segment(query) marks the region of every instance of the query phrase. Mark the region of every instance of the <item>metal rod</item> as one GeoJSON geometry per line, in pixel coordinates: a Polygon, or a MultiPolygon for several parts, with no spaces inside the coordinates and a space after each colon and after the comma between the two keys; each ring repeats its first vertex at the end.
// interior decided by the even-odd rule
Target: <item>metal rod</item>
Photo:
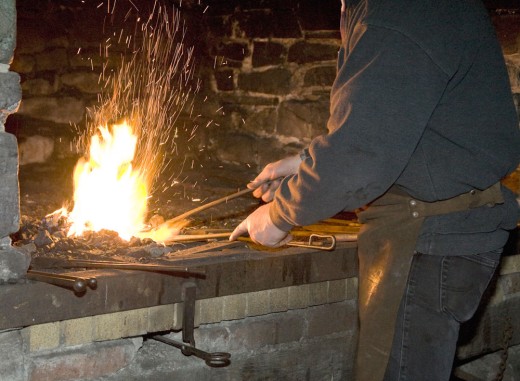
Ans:
{"type": "MultiPolygon", "coordinates": [[[[284,246],[307,248],[319,250],[330,251],[334,250],[336,246],[336,238],[332,235],[328,235],[310,234],[307,242],[297,241],[293,240],[285,244],[284,246]],[[324,240],[327,244],[323,244],[324,240]]],[[[237,240],[239,241],[256,244],[250,237],[238,237],[237,240]]]]}
{"type": "Polygon", "coordinates": [[[182,353],[187,356],[195,355],[197,357],[204,360],[206,364],[211,367],[224,367],[230,364],[230,360],[231,354],[226,352],[207,352],[195,347],[188,344],[184,343],[164,337],[165,336],[156,335],[151,338],[158,341],[159,341],[168,345],[173,346],[181,350],[182,353]]]}
{"type": "Polygon", "coordinates": [[[212,239],[227,238],[229,238],[231,231],[227,232],[218,233],[200,234],[185,234],[176,236],[171,238],[167,243],[181,242],[200,241],[212,239]]]}
{"type": "Polygon", "coordinates": [[[256,188],[246,188],[242,190],[223,197],[213,201],[209,202],[198,207],[166,221],[166,223],[173,223],[187,218],[195,214],[220,204],[225,203],[233,199],[250,193],[259,187],[265,184],[268,184],[274,181],[281,179],[281,177],[275,180],[271,180],[258,184],[256,188]]]}
{"type": "Polygon", "coordinates": [[[205,271],[201,270],[193,270],[187,267],[167,265],[150,264],[146,264],[127,262],[105,261],[96,261],[76,259],[64,260],[55,260],[53,259],[46,264],[43,260],[38,261],[36,264],[41,267],[50,266],[54,267],[73,268],[83,267],[84,268],[103,268],[127,270],[135,270],[174,273],[184,273],[188,275],[201,277],[205,277],[205,271]]]}
{"type": "MultiPolygon", "coordinates": [[[[94,289],[98,288],[97,287],[97,280],[95,277],[91,277],[77,276],[68,274],[58,273],[60,274],[54,273],[46,273],[44,274],[48,274],[65,279],[78,280],[83,280],[89,288],[94,289]]],[[[29,270],[32,271],[34,270],[29,270]]]]}
{"type": "Polygon", "coordinates": [[[87,287],[87,283],[84,279],[75,277],[32,270],[27,270],[27,278],[32,280],[39,281],[71,289],[75,292],[79,294],[84,293],[87,287]]]}
{"type": "Polygon", "coordinates": [[[188,211],[165,222],[171,223],[183,220],[195,214],[220,204],[225,203],[233,199],[244,195],[249,193],[254,190],[247,188],[240,191],[210,202],[202,205],[194,209],[188,211]]]}
{"type": "MultiPolygon", "coordinates": [[[[308,241],[306,242],[292,240],[285,245],[288,246],[310,248],[321,250],[330,251],[334,249],[336,245],[336,237],[333,235],[328,235],[312,233],[308,231],[296,231],[294,235],[298,237],[308,237],[308,241]]],[[[228,238],[232,232],[228,232],[224,233],[207,234],[193,235],[182,235],[174,238],[168,243],[177,242],[181,242],[198,241],[211,239],[228,238]]],[[[248,237],[238,237],[236,241],[240,241],[250,243],[255,243],[248,237]]]]}

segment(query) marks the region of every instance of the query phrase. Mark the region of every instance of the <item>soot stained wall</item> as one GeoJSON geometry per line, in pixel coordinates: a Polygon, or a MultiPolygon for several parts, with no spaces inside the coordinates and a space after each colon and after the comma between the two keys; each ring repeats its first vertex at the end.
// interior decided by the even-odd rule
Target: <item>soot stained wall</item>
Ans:
{"type": "MultiPolygon", "coordinates": [[[[186,43],[194,47],[196,75],[201,81],[193,110],[179,119],[177,152],[171,154],[204,160],[211,159],[248,164],[259,167],[271,161],[300,150],[316,135],[326,132],[330,88],[334,78],[337,53],[340,44],[339,25],[339,0],[257,0],[168,0],[167,6],[181,9],[186,27],[186,43]]],[[[43,1],[17,0],[18,18],[18,43],[12,68],[22,76],[23,101],[19,114],[10,118],[7,128],[18,136],[22,143],[32,136],[38,135],[42,153],[36,160],[41,161],[56,157],[70,157],[78,154],[70,143],[85,123],[86,108],[97,104],[100,90],[99,77],[105,63],[111,71],[118,69],[117,59],[107,63],[101,58],[100,44],[122,28],[133,29],[137,15],[144,17],[154,5],[151,1],[51,0],[43,1]],[[107,7],[117,3],[115,11],[107,7]]],[[[518,26],[520,14],[512,8],[501,8],[504,4],[489,0],[487,4],[502,42],[516,99],[519,100],[520,44],[518,26]]],[[[111,46],[112,52],[121,53],[116,46],[111,46]]]]}

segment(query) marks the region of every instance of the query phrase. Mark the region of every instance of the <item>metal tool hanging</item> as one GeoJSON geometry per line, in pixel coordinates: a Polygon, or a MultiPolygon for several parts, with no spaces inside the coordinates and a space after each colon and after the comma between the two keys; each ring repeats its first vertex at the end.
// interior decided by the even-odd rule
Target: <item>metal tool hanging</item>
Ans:
{"type": "Polygon", "coordinates": [[[162,335],[155,335],[151,338],[166,344],[180,349],[185,356],[189,356],[193,355],[204,360],[207,365],[211,367],[224,367],[230,364],[231,354],[226,352],[207,352],[196,347],[194,336],[195,305],[197,290],[196,284],[190,280],[182,284],[183,308],[182,342],[177,341],[166,337],[162,335]]]}

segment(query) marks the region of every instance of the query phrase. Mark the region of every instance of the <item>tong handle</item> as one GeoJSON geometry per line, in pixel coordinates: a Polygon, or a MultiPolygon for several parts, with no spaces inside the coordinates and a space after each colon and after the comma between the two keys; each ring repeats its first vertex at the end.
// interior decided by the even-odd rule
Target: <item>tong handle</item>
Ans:
{"type": "MultiPolygon", "coordinates": [[[[335,249],[336,245],[336,240],[335,236],[331,235],[326,235],[316,234],[312,233],[309,237],[307,242],[292,240],[284,245],[287,246],[305,248],[327,251],[331,251],[335,249]],[[326,245],[323,244],[323,240],[328,240],[326,245]]],[[[237,241],[251,243],[255,244],[253,240],[249,237],[237,237],[237,241]]],[[[265,246],[257,245],[263,247],[265,246]]]]}
{"type": "Polygon", "coordinates": [[[207,365],[213,367],[223,367],[229,365],[231,356],[230,353],[224,352],[207,352],[193,346],[188,345],[184,343],[174,340],[158,335],[151,337],[156,340],[175,347],[181,350],[181,351],[185,356],[189,356],[193,355],[204,360],[207,365]]]}
{"type": "Polygon", "coordinates": [[[336,239],[334,235],[328,235],[314,234],[314,233],[309,236],[307,243],[302,242],[298,241],[291,241],[286,245],[296,247],[310,248],[319,250],[330,251],[334,250],[336,246],[336,239]],[[328,244],[324,245],[322,240],[327,240],[328,244]]]}
{"type": "Polygon", "coordinates": [[[82,278],[63,275],[45,272],[37,271],[30,269],[27,272],[27,278],[33,280],[47,283],[55,285],[73,290],[76,294],[81,294],[85,292],[87,288],[87,281],[82,278]]]}

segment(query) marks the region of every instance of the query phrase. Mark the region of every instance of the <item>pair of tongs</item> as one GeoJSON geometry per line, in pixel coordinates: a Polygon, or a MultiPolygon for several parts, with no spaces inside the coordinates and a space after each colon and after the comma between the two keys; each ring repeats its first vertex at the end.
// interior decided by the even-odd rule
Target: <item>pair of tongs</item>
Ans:
{"type": "MultiPolygon", "coordinates": [[[[330,251],[335,249],[336,243],[336,238],[332,235],[310,234],[308,238],[307,242],[295,240],[288,242],[285,246],[290,246],[330,251]]],[[[231,200],[243,196],[253,191],[257,188],[247,188],[207,203],[186,212],[167,221],[168,224],[172,224],[176,222],[184,220],[195,214],[231,200]]],[[[226,233],[206,234],[190,236],[186,235],[175,237],[167,243],[192,241],[225,238],[229,238],[230,233],[226,233]]],[[[236,239],[238,240],[252,243],[253,242],[250,238],[244,237],[240,237],[236,239]]],[[[258,186],[264,185],[263,183],[258,186]]],[[[271,181],[265,182],[270,183],[271,181]]]]}
{"type": "MultiPolygon", "coordinates": [[[[295,240],[291,240],[283,246],[285,246],[314,249],[319,250],[327,251],[331,251],[335,249],[336,245],[336,239],[333,235],[309,234],[307,241],[295,240]]],[[[247,237],[238,237],[237,239],[238,241],[247,242],[252,244],[257,245],[251,238],[247,237]]],[[[273,249],[279,249],[278,247],[273,249]]],[[[262,247],[264,246],[258,245],[262,247]]]]}
{"type": "MultiPolygon", "coordinates": [[[[314,249],[328,251],[334,250],[336,246],[336,237],[333,235],[312,233],[305,236],[306,241],[300,240],[293,240],[285,244],[285,246],[297,247],[314,249]]],[[[201,241],[221,239],[226,239],[230,237],[231,232],[223,232],[221,233],[197,234],[185,234],[174,237],[166,243],[170,244],[173,243],[201,241]]],[[[237,241],[245,242],[255,244],[250,237],[238,237],[237,241]]],[[[301,237],[301,234],[297,235],[301,237]]]]}

